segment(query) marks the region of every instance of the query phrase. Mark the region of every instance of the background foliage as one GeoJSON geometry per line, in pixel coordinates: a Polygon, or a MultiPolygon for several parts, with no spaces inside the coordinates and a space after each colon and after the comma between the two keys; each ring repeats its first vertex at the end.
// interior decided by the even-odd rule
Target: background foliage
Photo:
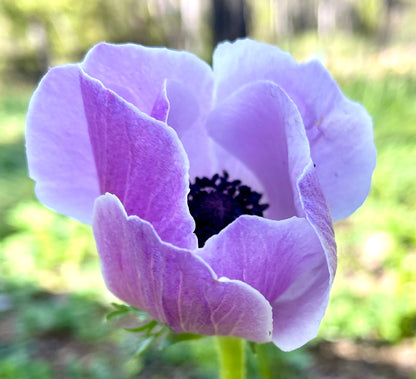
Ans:
{"type": "MultiPolygon", "coordinates": [[[[24,149],[24,119],[28,101],[37,81],[50,65],[79,60],[90,46],[100,40],[115,42],[134,42],[190,49],[208,61],[216,39],[223,33],[233,34],[236,29],[231,28],[214,32],[213,8],[215,1],[194,1],[192,6],[181,0],[69,1],[0,0],[0,364],[0,378],[119,378],[152,377],[211,378],[216,376],[215,347],[211,339],[176,344],[162,351],[151,349],[139,359],[132,359],[138,343],[137,338],[121,330],[117,324],[102,321],[112,299],[102,283],[95,246],[89,228],[50,211],[37,202],[33,194],[33,183],[28,179],[24,149]]],[[[416,7],[413,2],[372,0],[312,1],[300,5],[301,1],[236,1],[229,2],[244,7],[244,29],[250,36],[274,43],[289,50],[300,60],[314,56],[324,61],[349,97],[364,104],[373,118],[378,161],[369,198],[360,210],[335,226],[339,248],[339,266],[330,304],[318,338],[304,348],[285,355],[272,346],[265,347],[272,363],[272,375],[278,371],[281,377],[363,377],[368,369],[368,377],[413,378],[416,371],[415,333],[416,329],[416,176],[415,168],[416,146],[416,7]]],[[[250,354],[249,376],[255,378],[256,357],[250,354]]]]}

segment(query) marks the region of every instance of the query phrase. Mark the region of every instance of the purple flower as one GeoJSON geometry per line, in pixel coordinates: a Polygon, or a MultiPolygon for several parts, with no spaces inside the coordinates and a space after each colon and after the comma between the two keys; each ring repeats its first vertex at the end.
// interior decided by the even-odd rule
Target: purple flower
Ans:
{"type": "Polygon", "coordinates": [[[322,65],[316,61],[299,64],[276,47],[250,40],[219,44],[214,54],[213,69],[192,54],[129,44],[123,45],[99,44],[91,49],[82,63],[55,67],[48,72],[33,95],[28,111],[26,138],[30,176],[36,181],[36,192],[40,201],[58,212],[92,224],[106,284],[118,298],[143,310],[175,331],[209,335],[231,335],[258,342],[272,341],[284,351],[297,348],[315,336],[326,308],[336,266],[336,250],[332,221],[348,216],[362,203],[368,194],[375,158],[371,120],[362,106],[347,99],[322,65]]]}

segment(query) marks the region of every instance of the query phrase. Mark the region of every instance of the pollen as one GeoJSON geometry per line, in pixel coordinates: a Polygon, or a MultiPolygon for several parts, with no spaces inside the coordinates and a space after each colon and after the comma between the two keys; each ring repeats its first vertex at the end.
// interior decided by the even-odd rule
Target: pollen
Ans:
{"type": "Polygon", "coordinates": [[[230,181],[228,172],[223,171],[222,175],[216,174],[211,178],[204,177],[200,178],[195,178],[195,182],[190,184],[190,191],[188,195],[188,204],[190,212],[195,221],[196,226],[195,233],[197,235],[199,248],[204,246],[205,242],[212,236],[218,233],[241,215],[250,215],[263,216],[263,213],[270,205],[260,203],[262,195],[243,184],[238,180],[230,181]]]}

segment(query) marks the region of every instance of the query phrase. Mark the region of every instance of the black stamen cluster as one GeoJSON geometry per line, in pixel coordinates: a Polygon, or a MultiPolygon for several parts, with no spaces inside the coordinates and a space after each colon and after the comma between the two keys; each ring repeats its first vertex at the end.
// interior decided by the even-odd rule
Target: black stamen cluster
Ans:
{"type": "Polygon", "coordinates": [[[248,215],[252,215],[263,216],[263,212],[270,206],[267,204],[260,204],[261,194],[251,190],[251,188],[242,184],[240,180],[229,181],[229,174],[224,170],[222,175],[216,174],[211,178],[204,177],[195,179],[195,183],[190,183],[190,191],[188,195],[188,206],[196,224],[195,234],[197,235],[199,248],[204,246],[205,242],[213,235],[217,234],[230,223],[243,214],[248,215]]]}

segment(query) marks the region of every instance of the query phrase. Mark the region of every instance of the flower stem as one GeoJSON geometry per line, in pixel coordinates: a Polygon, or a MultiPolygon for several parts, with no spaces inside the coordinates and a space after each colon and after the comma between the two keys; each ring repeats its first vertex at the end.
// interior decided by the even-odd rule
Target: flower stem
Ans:
{"type": "Polygon", "coordinates": [[[258,344],[257,346],[257,350],[258,370],[260,375],[262,379],[272,379],[272,375],[269,363],[269,358],[268,354],[267,345],[265,344],[258,344]]]}
{"type": "Polygon", "coordinates": [[[246,371],[245,362],[246,358],[245,353],[245,340],[233,337],[223,337],[217,336],[218,347],[220,368],[220,379],[246,379],[246,371]]]}

